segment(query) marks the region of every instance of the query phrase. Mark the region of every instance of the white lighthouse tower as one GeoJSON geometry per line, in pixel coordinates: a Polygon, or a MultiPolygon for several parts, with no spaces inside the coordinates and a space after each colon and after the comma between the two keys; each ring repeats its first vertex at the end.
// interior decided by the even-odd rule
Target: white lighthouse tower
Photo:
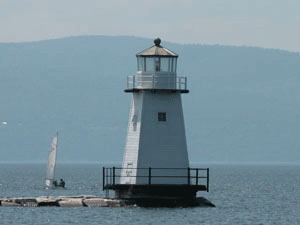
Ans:
{"type": "Polygon", "coordinates": [[[132,93],[132,100],[129,118],[125,149],[122,168],[109,168],[103,169],[103,185],[104,189],[114,189],[117,198],[141,199],[170,198],[192,199],[196,196],[196,192],[200,190],[208,191],[208,169],[194,169],[190,168],[189,163],[182,105],[181,94],[188,93],[186,77],[177,77],[177,54],[161,46],[161,41],[158,37],[154,42],[153,46],[137,54],[137,74],[133,76],[128,76],[126,93],[132,93]],[[206,178],[206,185],[199,185],[198,178],[206,178]],[[207,173],[205,176],[198,174],[203,170],[207,173]]]}
{"type": "MultiPolygon", "coordinates": [[[[177,77],[176,71],[178,55],[160,45],[160,38],[155,39],[155,45],[137,54],[137,75],[128,78],[128,88],[124,91],[133,93],[126,142],[121,183],[124,184],[141,184],[148,183],[148,179],[144,177],[148,171],[144,170],[135,170],[130,168],[188,168],[189,164],[186,139],[181,97],[181,93],[187,93],[186,84],[186,79],[177,77]],[[132,176],[126,178],[126,174],[131,174],[132,176]]],[[[180,176],[187,176],[187,170],[152,170],[152,176],[169,175],[175,176],[169,179],[157,178],[152,180],[153,183],[162,184],[187,184],[187,179],[180,179],[180,176]]]]}

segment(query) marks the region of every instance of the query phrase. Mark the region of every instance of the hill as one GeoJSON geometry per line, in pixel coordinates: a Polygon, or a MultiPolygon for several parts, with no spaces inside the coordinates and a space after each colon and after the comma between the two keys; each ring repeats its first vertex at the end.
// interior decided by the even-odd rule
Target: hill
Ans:
{"type": "MultiPolygon", "coordinates": [[[[0,43],[0,161],[46,161],[51,140],[57,130],[59,134],[59,146],[58,161],[109,161],[122,162],[131,96],[122,92],[126,87],[126,76],[136,74],[136,59],[135,54],[151,46],[154,42],[150,39],[130,37],[92,36],[81,36],[61,39],[27,43],[0,43]]],[[[188,76],[188,87],[191,93],[183,96],[184,112],[190,160],[194,162],[219,161],[223,162],[270,161],[299,162],[300,154],[300,87],[300,54],[280,50],[246,47],[195,45],[183,45],[161,41],[162,45],[179,54],[178,67],[178,76],[188,76]]]]}

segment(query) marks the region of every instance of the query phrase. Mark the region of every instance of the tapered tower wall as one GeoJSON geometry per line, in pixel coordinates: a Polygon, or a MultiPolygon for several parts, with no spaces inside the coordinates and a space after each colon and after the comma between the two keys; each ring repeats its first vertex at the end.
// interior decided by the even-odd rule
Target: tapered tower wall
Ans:
{"type": "Polygon", "coordinates": [[[122,184],[136,184],[136,170],[131,168],[137,168],[138,156],[139,153],[140,139],[141,117],[142,113],[143,99],[144,95],[140,92],[135,92],[137,93],[133,93],[130,112],[128,122],[128,127],[125,146],[125,152],[123,157],[123,161],[122,168],[124,168],[121,173],[121,177],[120,182],[122,184]]]}
{"type": "Polygon", "coordinates": [[[184,184],[188,181],[179,177],[182,176],[187,176],[187,171],[180,169],[189,167],[189,163],[186,140],[181,97],[179,92],[172,93],[170,92],[154,92],[145,90],[137,93],[133,93],[133,97],[128,127],[125,152],[123,164],[123,168],[128,168],[124,170],[122,176],[125,175],[122,181],[124,183],[141,184],[148,183],[148,170],[139,170],[136,174],[136,170],[130,168],[153,168],[152,172],[152,176],[178,176],[175,178],[164,179],[160,178],[153,178],[151,183],[176,184],[184,184]],[[132,176],[138,176],[131,178],[126,178],[126,173],[132,176]],[[163,169],[154,169],[156,168],[165,168],[163,169]],[[172,169],[177,168],[176,171],[172,169]]]}

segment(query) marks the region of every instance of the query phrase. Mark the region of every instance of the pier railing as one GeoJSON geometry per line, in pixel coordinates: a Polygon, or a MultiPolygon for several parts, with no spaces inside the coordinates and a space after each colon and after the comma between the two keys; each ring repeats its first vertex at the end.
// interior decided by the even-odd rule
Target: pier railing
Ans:
{"type": "MultiPolygon", "coordinates": [[[[143,181],[142,185],[153,185],[158,184],[157,179],[163,180],[167,184],[171,184],[167,181],[170,179],[173,181],[177,179],[181,179],[181,181],[184,181],[184,185],[192,185],[196,187],[203,187],[208,193],[209,189],[209,168],[158,168],[121,168],[115,167],[107,168],[103,167],[103,190],[112,189],[117,186],[123,185],[124,182],[120,183],[122,179],[134,178],[135,179],[139,178],[143,178],[144,183],[143,181]],[[174,175],[174,171],[178,170],[183,171],[185,175],[174,175]],[[157,175],[160,171],[162,175],[157,175]]],[[[160,181],[159,184],[163,184],[160,181]]]]}

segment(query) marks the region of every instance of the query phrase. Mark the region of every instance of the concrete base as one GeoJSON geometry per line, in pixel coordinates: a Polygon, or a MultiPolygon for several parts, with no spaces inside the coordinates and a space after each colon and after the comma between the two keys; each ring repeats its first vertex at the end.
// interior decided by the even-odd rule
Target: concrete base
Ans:
{"type": "Polygon", "coordinates": [[[190,207],[215,207],[215,205],[206,199],[201,197],[197,198],[191,199],[177,199],[173,198],[165,199],[167,198],[161,199],[156,198],[138,199],[126,200],[127,205],[133,205],[141,207],[190,207]]]}
{"type": "Polygon", "coordinates": [[[114,185],[115,186],[108,187],[108,189],[113,189],[115,192],[115,198],[120,199],[138,199],[136,200],[143,199],[148,199],[167,200],[171,199],[175,200],[184,199],[188,199],[193,201],[196,197],[197,191],[206,191],[206,186],[202,185],[158,185],[160,184],[152,185],[138,185],[124,184],[114,185]]]}
{"type": "Polygon", "coordinates": [[[168,199],[161,199],[157,198],[149,199],[116,199],[108,198],[97,196],[60,196],[56,197],[42,196],[41,197],[23,198],[0,198],[0,206],[30,207],[94,207],[137,207],[135,206],[144,207],[214,207],[216,206],[206,199],[201,197],[188,200],[176,199],[172,198],[168,199]]]}

